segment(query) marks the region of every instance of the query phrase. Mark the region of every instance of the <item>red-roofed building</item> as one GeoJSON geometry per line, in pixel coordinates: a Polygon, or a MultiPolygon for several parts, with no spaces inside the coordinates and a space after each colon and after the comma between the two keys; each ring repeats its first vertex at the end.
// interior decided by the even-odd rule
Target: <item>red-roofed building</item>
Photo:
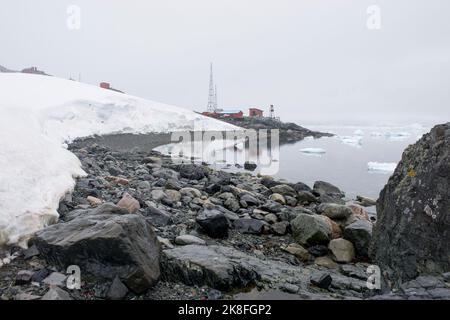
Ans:
{"type": "Polygon", "coordinates": [[[249,117],[263,117],[263,115],[264,111],[260,109],[256,108],[250,108],[249,111],[249,117]]]}

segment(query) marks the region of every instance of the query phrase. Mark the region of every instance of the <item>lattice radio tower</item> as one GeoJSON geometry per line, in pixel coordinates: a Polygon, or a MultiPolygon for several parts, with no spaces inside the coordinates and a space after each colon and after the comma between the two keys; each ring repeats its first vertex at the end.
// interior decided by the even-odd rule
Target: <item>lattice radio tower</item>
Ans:
{"type": "Polygon", "coordinates": [[[210,78],[209,91],[209,95],[207,109],[208,112],[215,112],[217,109],[216,91],[215,89],[214,82],[213,69],[213,65],[211,62],[210,69],[210,78]]]}

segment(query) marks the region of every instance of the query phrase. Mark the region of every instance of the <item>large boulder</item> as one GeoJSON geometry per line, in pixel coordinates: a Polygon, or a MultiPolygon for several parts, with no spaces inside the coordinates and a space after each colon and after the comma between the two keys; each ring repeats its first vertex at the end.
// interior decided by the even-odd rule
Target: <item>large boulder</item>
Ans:
{"type": "Polygon", "coordinates": [[[345,195],[345,193],[343,192],[337,187],[327,182],[321,181],[316,181],[314,184],[313,189],[313,193],[317,195],[318,195],[319,199],[321,203],[330,203],[345,204],[345,203],[342,199],[345,195]]]}
{"type": "Polygon", "coordinates": [[[267,225],[267,223],[263,221],[255,219],[242,218],[235,221],[234,222],[234,228],[239,232],[245,234],[254,234],[258,235],[264,232],[265,228],[267,225]]]}
{"type": "Polygon", "coordinates": [[[305,245],[328,244],[331,238],[332,233],[331,226],[321,216],[317,215],[299,214],[295,219],[291,221],[291,226],[294,238],[300,245],[305,245]]]}
{"type": "Polygon", "coordinates": [[[64,269],[71,265],[78,265],[82,271],[103,278],[112,280],[117,276],[126,284],[128,288],[136,293],[143,293],[158,281],[160,274],[159,264],[160,246],[151,225],[144,217],[138,214],[124,214],[123,209],[110,204],[106,204],[96,209],[82,214],[67,222],[55,224],[37,233],[32,241],[38,249],[41,255],[48,263],[64,269]]]}
{"type": "Polygon", "coordinates": [[[189,246],[180,247],[173,249],[165,250],[161,262],[164,280],[177,282],[180,281],[188,285],[207,285],[216,289],[227,291],[237,288],[247,287],[257,281],[259,276],[254,266],[260,264],[258,260],[232,248],[217,246],[209,246],[187,245],[189,246]]]}
{"type": "Polygon", "coordinates": [[[208,176],[208,169],[205,167],[192,164],[183,164],[179,166],[180,177],[188,179],[191,180],[200,180],[207,176],[208,176]]]}
{"type": "Polygon", "coordinates": [[[200,225],[202,229],[206,234],[212,238],[224,238],[228,236],[229,222],[224,213],[220,212],[219,210],[213,209],[205,209],[196,217],[196,222],[200,225]]]}
{"type": "Polygon", "coordinates": [[[321,214],[330,218],[331,219],[335,219],[339,220],[348,218],[353,214],[352,210],[348,207],[344,205],[342,205],[331,203],[326,203],[322,204],[317,207],[317,211],[321,214]]]}
{"type": "Polygon", "coordinates": [[[282,185],[273,186],[275,187],[270,188],[273,193],[282,194],[280,195],[287,196],[296,197],[297,195],[297,191],[290,186],[285,184],[280,184],[282,185]]]}
{"type": "Polygon", "coordinates": [[[369,254],[369,250],[370,244],[372,237],[372,231],[373,227],[372,223],[366,220],[356,220],[356,221],[344,228],[343,237],[353,243],[355,248],[356,256],[361,257],[367,257],[369,254]]]}
{"type": "Polygon", "coordinates": [[[336,262],[344,263],[348,263],[352,261],[355,257],[355,250],[353,244],[349,241],[341,238],[339,239],[335,239],[330,242],[329,247],[330,250],[333,254],[333,256],[336,262]]]}
{"type": "Polygon", "coordinates": [[[435,127],[415,144],[408,147],[403,154],[402,159],[380,195],[377,206],[378,218],[374,231],[371,255],[390,281],[410,280],[421,274],[437,274],[450,271],[450,122],[435,127]]]}

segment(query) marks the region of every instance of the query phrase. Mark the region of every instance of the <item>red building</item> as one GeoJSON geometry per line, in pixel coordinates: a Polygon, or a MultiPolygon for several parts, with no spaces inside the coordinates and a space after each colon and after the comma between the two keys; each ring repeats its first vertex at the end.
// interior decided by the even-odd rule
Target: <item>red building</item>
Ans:
{"type": "Polygon", "coordinates": [[[250,108],[249,111],[249,117],[263,117],[263,113],[264,111],[260,109],[256,108],[250,108]]]}
{"type": "Polygon", "coordinates": [[[109,89],[111,88],[110,83],[105,82],[101,82],[100,85],[101,88],[105,89],[109,89]]]}
{"type": "Polygon", "coordinates": [[[240,119],[244,117],[244,113],[242,111],[238,110],[221,110],[223,111],[211,112],[203,112],[202,115],[211,117],[216,118],[231,118],[240,119]]]}

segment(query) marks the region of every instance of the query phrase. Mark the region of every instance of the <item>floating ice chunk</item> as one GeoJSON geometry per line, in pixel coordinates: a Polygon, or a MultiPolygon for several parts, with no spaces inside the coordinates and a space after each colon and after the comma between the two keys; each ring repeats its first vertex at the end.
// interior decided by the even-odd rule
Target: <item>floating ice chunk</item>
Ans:
{"type": "Polygon", "coordinates": [[[383,134],[381,132],[373,131],[375,132],[371,132],[371,136],[374,137],[382,137],[383,134]]]}
{"type": "Polygon", "coordinates": [[[368,165],[368,171],[371,172],[376,173],[389,174],[394,172],[397,165],[397,163],[391,163],[373,162],[369,162],[368,165]]]}
{"type": "Polygon", "coordinates": [[[325,154],[326,152],[327,151],[321,148],[304,148],[300,150],[302,153],[309,154],[325,154]]]}
{"type": "Polygon", "coordinates": [[[408,138],[411,134],[408,132],[388,132],[387,135],[388,140],[395,141],[402,141],[408,138]]]}
{"type": "Polygon", "coordinates": [[[362,147],[362,137],[360,136],[339,136],[338,138],[340,139],[342,143],[349,145],[353,147],[360,148],[362,147]]]}
{"type": "Polygon", "coordinates": [[[353,132],[355,133],[352,133],[356,136],[360,136],[361,137],[365,135],[363,134],[365,134],[363,130],[359,129],[353,132]]]}

